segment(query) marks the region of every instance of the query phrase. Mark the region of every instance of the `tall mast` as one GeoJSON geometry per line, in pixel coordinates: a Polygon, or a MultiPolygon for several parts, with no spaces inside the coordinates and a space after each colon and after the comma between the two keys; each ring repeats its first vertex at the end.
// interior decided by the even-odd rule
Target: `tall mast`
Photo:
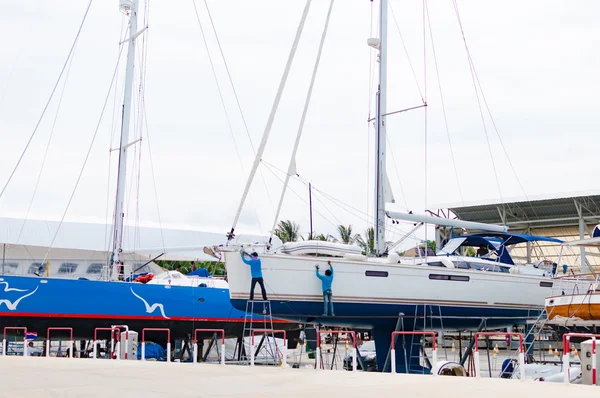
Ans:
{"type": "Polygon", "coordinates": [[[129,16],[129,28],[128,51],[126,69],[124,96],[122,112],[122,121],[119,154],[118,172],[113,239],[113,250],[112,254],[110,274],[109,278],[114,280],[119,278],[122,268],[123,261],[121,257],[122,250],[124,222],[124,205],[127,159],[127,151],[129,144],[129,131],[131,112],[131,104],[134,73],[134,65],[136,45],[138,0],[120,0],[119,5],[120,11],[129,16]]]}
{"type": "Polygon", "coordinates": [[[385,201],[386,175],[386,130],[385,119],[387,100],[387,24],[388,0],[380,0],[379,64],[379,84],[377,96],[376,117],[376,137],[377,139],[375,147],[377,151],[376,156],[376,170],[374,228],[374,247],[376,256],[381,256],[385,251],[385,201]]]}

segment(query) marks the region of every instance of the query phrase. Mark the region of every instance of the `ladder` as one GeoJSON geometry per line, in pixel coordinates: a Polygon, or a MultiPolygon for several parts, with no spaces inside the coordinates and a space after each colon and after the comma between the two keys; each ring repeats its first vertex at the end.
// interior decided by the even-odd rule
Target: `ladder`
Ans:
{"type": "MultiPolygon", "coordinates": [[[[274,330],[271,308],[271,304],[269,300],[247,300],[244,318],[243,333],[243,342],[247,338],[251,342],[253,331],[261,329],[266,330],[274,330]],[[262,315],[256,313],[256,311],[262,312],[262,315]]],[[[273,365],[277,365],[278,355],[278,351],[275,337],[273,332],[262,332],[259,334],[255,334],[255,338],[261,336],[259,343],[255,347],[254,357],[257,358],[258,354],[264,347],[268,358],[273,358],[273,365]]],[[[250,358],[246,354],[246,361],[250,363],[250,358]]]]}

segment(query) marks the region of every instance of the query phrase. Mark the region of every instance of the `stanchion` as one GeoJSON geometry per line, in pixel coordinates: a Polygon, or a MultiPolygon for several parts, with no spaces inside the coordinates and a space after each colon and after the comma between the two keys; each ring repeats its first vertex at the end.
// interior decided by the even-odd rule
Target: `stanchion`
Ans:
{"type": "MultiPolygon", "coordinates": [[[[285,368],[286,363],[287,347],[287,333],[285,330],[267,329],[253,329],[251,336],[251,366],[254,366],[255,361],[254,358],[254,341],[255,333],[273,333],[271,334],[279,333],[283,334],[284,344],[284,348],[282,352],[282,364],[285,368]]],[[[275,346],[277,351],[277,345],[275,341],[275,346]]]]}
{"type": "Polygon", "coordinates": [[[7,330],[23,330],[23,356],[27,358],[27,328],[25,327],[6,327],[4,328],[3,337],[3,356],[6,356],[7,350],[7,330]]]}
{"type": "Polygon", "coordinates": [[[115,340],[114,338],[116,332],[117,336],[117,341],[120,341],[120,328],[117,327],[113,328],[103,327],[94,329],[93,352],[93,359],[98,359],[97,354],[98,356],[97,347],[99,341],[97,335],[99,331],[111,331],[111,341],[110,354],[109,359],[112,359],[112,355],[115,349],[115,340]]]}
{"type": "Polygon", "coordinates": [[[51,338],[50,340],[51,331],[69,331],[69,339],[68,344],[69,358],[74,358],[74,352],[73,354],[74,349],[73,328],[69,327],[50,327],[47,329],[46,348],[46,357],[49,358],[50,354],[51,338]]]}
{"type": "Polygon", "coordinates": [[[171,355],[170,357],[171,350],[170,335],[171,337],[170,330],[171,329],[165,328],[146,328],[142,329],[142,345],[141,360],[144,361],[145,359],[145,332],[148,331],[154,331],[167,332],[167,352],[166,357],[167,363],[171,362],[171,355]]]}
{"type": "MultiPolygon", "coordinates": [[[[348,334],[352,336],[353,347],[352,362],[352,370],[355,371],[357,370],[357,354],[356,333],[353,331],[320,331],[320,329],[317,333],[318,346],[317,347],[318,351],[319,351],[320,339],[320,334],[348,334]]],[[[318,363],[320,366],[320,352],[317,353],[318,363]]],[[[317,369],[321,368],[317,365],[317,369]]]]}
{"type": "Polygon", "coordinates": [[[391,333],[391,364],[392,374],[396,373],[395,347],[395,336],[400,335],[430,335],[432,338],[432,367],[431,371],[434,376],[437,376],[437,368],[436,370],[437,362],[437,347],[436,336],[435,332],[427,331],[396,331],[391,333]]]}
{"type": "Polygon", "coordinates": [[[569,350],[570,346],[570,341],[571,337],[577,337],[592,338],[592,351],[591,355],[592,363],[592,385],[596,385],[596,378],[597,372],[596,365],[596,338],[600,337],[600,334],[582,333],[567,333],[563,335],[563,362],[564,384],[570,384],[570,354],[569,350]]]}
{"type": "Polygon", "coordinates": [[[193,363],[197,362],[198,353],[197,334],[199,332],[206,332],[221,333],[221,346],[220,361],[223,366],[225,363],[225,333],[224,329],[195,329],[194,332],[194,348],[193,346],[194,354],[193,363]]]}
{"type": "Polygon", "coordinates": [[[508,333],[496,332],[478,332],[474,334],[475,344],[475,350],[474,357],[476,373],[475,377],[481,377],[480,365],[479,356],[479,348],[478,344],[479,336],[492,336],[505,335],[507,343],[507,348],[511,347],[511,336],[519,336],[519,352],[518,359],[519,361],[520,377],[523,382],[525,379],[525,371],[524,350],[523,335],[520,333],[512,332],[508,333]]]}

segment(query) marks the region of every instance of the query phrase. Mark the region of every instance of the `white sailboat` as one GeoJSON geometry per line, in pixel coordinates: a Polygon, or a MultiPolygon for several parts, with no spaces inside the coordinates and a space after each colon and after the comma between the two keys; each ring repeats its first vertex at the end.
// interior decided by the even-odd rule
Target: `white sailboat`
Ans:
{"type": "MultiPolygon", "coordinates": [[[[365,257],[340,247],[328,247],[326,253],[317,249],[310,253],[308,246],[318,244],[310,241],[281,248],[263,245],[255,250],[261,253],[263,275],[273,316],[303,322],[371,329],[375,340],[379,370],[383,370],[391,343],[391,333],[398,328],[409,330],[428,328],[463,329],[475,329],[484,324],[489,328],[509,327],[538,316],[544,307],[544,298],[551,294],[554,283],[549,272],[529,272],[524,268],[519,272],[510,272],[513,264],[497,261],[481,260],[490,267],[458,267],[459,257],[452,257],[454,250],[423,261],[412,260],[402,261],[398,255],[386,255],[385,218],[416,217],[394,213],[386,213],[387,183],[386,168],[387,20],[388,0],[380,0],[380,38],[369,40],[369,44],[379,51],[379,89],[377,93],[376,142],[377,171],[375,182],[375,257],[365,257]],[[322,316],[323,300],[320,281],[315,277],[315,264],[325,268],[329,260],[334,268],[333,297],[336,316],[322,316]]],[[[231,245],[220,250],[224,251],[232,302],[235,307],[245,310],[251,281],[250,268],[240,259],[239,246],[231,245]]],[[[453,220],[437,219],[437,224],[452,223],[462,228],[492,231],[487,237],[490,249],[494,249],[493,237],[507,238],[506,227],[453,220]]],[[[270,118],[233,227],[228,235],[233,238],[236,224],[270,131],[270,127],[282,90],[281,84],[270,118]]],[[[418,358],[418,345],[413,345],[406,350],[396,350],[397,372],[404,372],[413,366],[414,357],[418,358]]],[[[283,85],[294,55],[292,51],[282,81],[283,85]]],[[[294,45],[296,45],[304,23],[302,19],[294,45]]],[[[293,157],[288,170],[294,171],[293,157]]]]}

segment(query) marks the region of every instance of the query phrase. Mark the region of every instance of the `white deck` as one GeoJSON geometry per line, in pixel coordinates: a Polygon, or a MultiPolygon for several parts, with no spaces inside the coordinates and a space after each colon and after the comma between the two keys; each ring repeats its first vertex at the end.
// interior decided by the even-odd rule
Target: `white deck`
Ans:
{"type": "Polygon", "coordinates": [[[341,397],[395,396],[461,398],[474,397],[499,398],[527,396],[561,397],[565,396],[588,397],[597,397],[600,390],[596,387],[497,379],[482,379],[409,375],[397,375],[340,371],[317,371],[309,369],[289,369],[227,365],[164,363],[152,362],[54,358],[35,358],[8,357],[0,359],[0,373],[3,377],[0,397],[111,397],[115,396],[142,397],[296,397],[322,396],[341,397]]]}

